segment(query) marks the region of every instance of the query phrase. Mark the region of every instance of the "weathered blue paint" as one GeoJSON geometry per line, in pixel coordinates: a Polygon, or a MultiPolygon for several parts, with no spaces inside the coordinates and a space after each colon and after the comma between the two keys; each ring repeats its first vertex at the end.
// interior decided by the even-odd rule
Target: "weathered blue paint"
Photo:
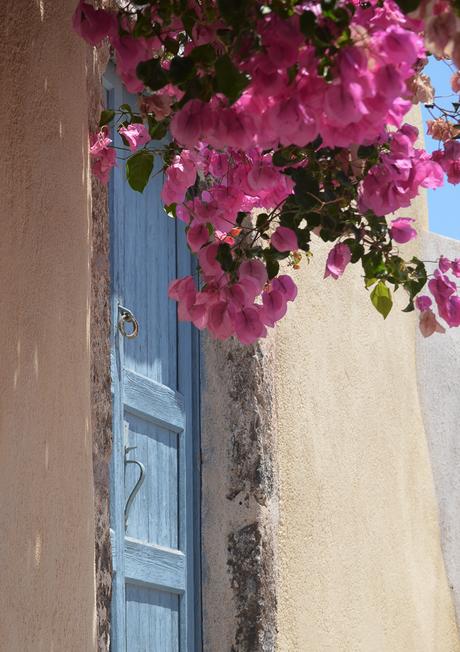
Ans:
{"type": "MultiPolygon", "coordinates": [[[[130,190],[124,177],[123,163],[114,170],[110,192],[112,299],[112,358],[114,443],[111,473],[111,518],[114,568],[114,589],[112,609],[112,652],[197,652],[200,648],[199,543],[199,407],[197,390],[199,386],[199,350],[196,335],[188,324],[178,324],[175,304],[168,299],[167,290],[170,280],[192,272],[192,263],[186,246],[183,226],[165,215],[160,201],[161,175],[156,176],[142,195],[130,190]],[[127,306],[139,321],[139,336],[131,340],[122,337],[117,328],[119,305],[127,306]],[[139,477],[139,466],[125,463],[125,448],[134,447],[126,457],[141,462],[145,468],[145,478],[131,505],[125,532],[124,511],[126,502],[139,477]]],[[[125,93],[110,70],[106,77],[110,106],[118,106],[126,101],[135,106],[136,100],[125,93]]]]}

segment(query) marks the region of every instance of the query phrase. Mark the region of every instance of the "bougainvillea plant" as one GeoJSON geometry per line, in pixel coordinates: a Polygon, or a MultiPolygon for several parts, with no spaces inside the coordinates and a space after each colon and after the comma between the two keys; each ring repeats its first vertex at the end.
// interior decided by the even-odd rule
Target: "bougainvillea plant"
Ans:
{"type": "Polygon", "coordinates": [[[460,182],[459,102],[443,107],[438,105],[429,79],[423,72],[429,55],[448,60],[453,72],[452,90],[460,98],[460,2],[435,1],[255,0],[152,0],[119,2],[117,10],[98,9],[81,0],[73,18],[74,29],[94,47],[107,38],[113,51],[118,73],[128,91],[137,95],[137,104],[106,108],[90,144],[93,173],[105,184],[117,162],[113,131],[118,131],[127,152],[126,175],[131,188],[142,193],[154,168],[154,157],[160,157],[164,172],[163,201],[168,214],[186,223],[188,245],[198,259],[199,286],[191,276],[173,281],[168,294],[178,302],[179,317],[223,340],[234,335],[243,343],[253,343],[286,314],[288,302],[296,299],[295,271],[315,250],[315,237],[331,244],[324,276],[339,279],[349,264],[361,264],[364,284],[376,309],[386,318],[392,307],[392,293],[401,287],[407,294],[407,311],[420,310],[420,330],[426,336],[460,325],[460,300],[455,279],[460,277],[460,261],[441,257],[430,270],[417,258],[404,259],[404,245],[417,236],[410,206],[421,189],[460,182]],[[418,130],[404,120],[410,108],[421,101],[434,113],[428,130],[441,146],[432,156],[417,145],[418,130]]]}

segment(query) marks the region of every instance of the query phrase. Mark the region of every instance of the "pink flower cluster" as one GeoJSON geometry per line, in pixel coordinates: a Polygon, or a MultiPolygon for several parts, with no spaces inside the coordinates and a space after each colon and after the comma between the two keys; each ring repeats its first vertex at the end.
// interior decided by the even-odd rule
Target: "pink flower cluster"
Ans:
{"type": "Polygon", "coordinates": [[[396,3],[390,0],[385,8],[362,9],[359,3],[352,23],[356,33],[356,43],[340,50],[336,59],[333,82],[328,83],[318,75],[318,61],[313,47],[307,44],[300,28],[298,15],[284,20],[271,13],[258,25],[264,50],[256,52],[240,64],[240,68],[250,76],[251,82],[239,100],[230,107],[223,96],[216,96],[208,103],[192,100],[176,113],[171,124],[171,132],[178,143],[189,148],[205,142],[218,149],[228,147],[246,151],[255,147],[267,149],[283,145],[305,146],[320,135],[325,145],[347,147],[353,144],[367,144],[385,137],[385,125],[400,126],[404,115],[411,108],[406,83],[413,74],[413,68],[418,58],[424,58],[423,41],[397,7],[396,3]],[[287,71],[295,65],[297,70],[294,80],[290,79],[287,71]]]}
{"type": "Polygon", "coordinates": [[[103,184],[108,182],[111,170],[116,164],[116,152],[111,145],[112,141],[107,134],[107,128],[103,128],[98,133],[91,136],[90,139],[90,151],[92,171],[103,184]]]}
{"type": "MultiPolygon", "coordinates": [[[[256,149],[247,153],[230,150],[218,153],[207,147],[201,146],[193,150],[183,150],[166,170],[162,198],[165,203],[177,203],[177,216],[187,223],[187,241],[192,251],[197,253],[204,287],[198,292],[191,277],[175,281],[170,288],[170,297],[179,301],[179,318],[191,321],[200,329],[207,328],[214,337],[222,339],[235,335],[243,342],[248,344],[267,334],[267,327],[271,327],[286,314],[288,300],[292,301],[296,294],[295,284],[289,276],[280,276],[269,283],[265,266],[260,260],[247,260],[240,265],[236,280],[223,271],[216,257],[220,243],[233,245],[241,230],[236,224],[237,212],[260,208],[270,209],[284,200],[292,191],[292,181],[272,164],[270,155],[258,153],[256,149]],[[198,176],[204,189],[196,196],[187,199],[187,192],[195,183],[198,176]]],[[[279,225],[271,235],[272,247],[278,251],[293,251],[298,245],[294,230],[279,225]]]]}
{"type": "Polygon", "coordinates": [[[414,147],[418,134],[418,129],[405,123],[390,139],[389,152],[381,155],[381,162],[372,168],[362,183],[360,191],[360,209],[364,212],[371,210],[377,215],[382,216],[394,212],[403,207],[408,207],[419,192],[420,187],[427,188],[437,188],[443,184],[444,176],[442,167],[425,151],[414,147]]]}
{"type": "Polygon", "coordinates": [[[452,3],[447,0],[422,0],[418,9],[413,15],[424,21],[425,42],[427,50],[435,55],[438,59],[451,58],[456,66],[460,68],[460,18],[452,3]]]}
{"type": "Polygon", "coordinates": [[[136,38],[131,34],[133,25],[126,18],[122,22],[122,36],[120,33],[118,19],[116,13],[102,9],[96,10],[90,3],[80,0],[73,17],[73,26],[75,31],[91,45],[98,45],[107,36],[116,53],[117,73],[123,81],[128,91],[134,93],[140,93],[144,88],[144,84],[136,77],[136,68],[139,63],[150,59],[161,51],[161,41],[157,38],[136,38]]]}
{"type": "MultiPolygon", "coordinates": [[[[135,12],[95,9],[87,2],[80,0],[73,19],[74,29],[93,46],[107,37],[116,54],[117,70],[128,91],[140,94],[141,119],[154,115],[158,121],[170,120],[170,131],[175,141],[175,156],[166,168],[162,199],[166,205],[174,205],[177,217],[185,222],[189,247],[197,255],[203,284],[199,290],[191,276],[172,282],[169,293],[178,303],[179,317],[223,340],[234,335],[247,345],[265,335],[286,312],[288,302],[294,300],[298,290],[288,274],[268,280],[267,268],[254,244],[269,248],[273,260],[291,254],[290,262],[297,268],[300,233],[276,221],[276,211],[294,191],[294,180],[273,163],[272,153],[280,147],[305,147],[320,138],[318,159],[325,148],[342,148],[345,175],[349,164],[359,182],[358,211],[383,216],[408,206],[422,188],[436,188],[443,184],[445,173],[450,183],[460,183],[460,142],[448,135],[442,149],[431,156],[415,146],[418,130],[402,122],[412,103],[414,80],[425,57],[424,39],[439,57],[449,53],[460,58],[460,44],[449,23],[452,4],[443,0],[422,0],[420,11],[407,18],[394,0],[383,3],[352,0],[354,9],[344,46],[334,47],[328,74],[319,74],[324,61],[302,30],[301,12],[314,12],[317,28],[326,24],[334,44],[344,29],[325,19],[319,2],[298,3],[294,15],[283,19],[274,11],[264,11],[254,23],[260,48],[240,46],[237,55],[231,53],[235,74],[247,76],[247,87],[233,104],[223,93],[214,93],[208,102],[193,98],[178,106],[186,91],[170,83],[152,94],[136,76],[138,63],[156,58],[165,71],[172,70],[171,56],[164,56],[164,43],[180,36],[184,56],[193,55],[195,47],[210,45],[216,58],[225,53],[220,36],[222,22],[208,22],[199,2],[189,1],[198,19],[192,30],[186,29],[178,15],[166,27],[152,6],[141,15],[145,18],[150,11],[158,33],[164,28],[163,38],[135,36],[135,12]],[[367,157],[359,158],[360,146],[379,146],[380,160],[363,177],[367,157]],[[269,212],[262,234],[241,219],[255,209],[269,212]],[[423,20],[429,25],[423,36],[423,20]],[[226,257],[226,264],[220,265],[221,255],[226,257]]],[[[441,260],[429,287],[441,318],[450,326],[460,326],[460,299],[447,272],[460,277],[460,261],[441,260]]],[[[89,141],[93,173],[106,184],[117,158],[106,126],[89,141]]],[[[339,279],[352,259],[352,251],[339,234],[327,258],[324,276],[339,279]]],[[[132,153],[151,140],[146,124],[134,121],[117,129],[132,153]]],[[[399,217],[387,225],[392,241],[403,245],[416,237],[412,218],[399,217]]],[[[433,312],[431,298],[424,296],[417,300],[423,335],[443,331],[433,312]]],[[[212,79],[212,70],[198,67],[195,71],[212,79]]],[[[327,185],[319,178],[320,191],[327,185]]],[[[297,165],[310,166],[307,159],[297,165]]],[[[456,77],[452,87],[460,86],[456,77]]]]}
{"type": "MultiPolygon", "coordinates": [[[[100,131],[90,136],[90,151],[92,172],[102,183],[106,184],[109,180],[111,170],[116,164],[116,152],[112,146],[112,141],[108,134],[108,127],[103,127],[100,131]]],[[[135,152],[140,146],[149,142],[150,138],[147,128],[143,123],[133,123],[125,127],[118,128],[119,133],[124,139],[128,145],[131,152],[135,152]]]]}
{"type": "Polygon", "coordinates": [[[226,339],[234,334],[243,344],[250,344],[267,335],[267,327],[272,327],[285,315],[288,302],[294,300],[297,294],[296,285],[290,276],[282,275],[274,279],[271,283],[267,283],[267,273],[264,264],[258,260],[249,260],[242,263],[239,269],[237,282],[230,284],[228,275],[222,272],[220,265],[215,259],[218,244],[213,244],[200,251],[199,258],[205,284],[202,290],[198,291],[191,276],[174,281],[169,288],[169,296],[179,302],[179,319],[190,321],[199,329],[207,328],[216,339],[226,339]],[[261,294],[261,303],[256,303],[256,298],[261,294]]]}
{"type": "MultiPolygon", "coordinates": [[[[273,165],[271,154],[260,154],[257,149],[247,152],[232,150],[217,152],[204,145],[192,150],[183,150],[166,170],[162,196],[165,203],[178,202],[177,216],[188,224],[192,233],[201,225],[210,224],[214,230],[227,233],[236,227],[236,219],[239,212],[249,211],[255,208],[271,209],[283,202],[293,189],[293,181],[273,165]],[[202,190],[192,198],[186,198],[187,191],[195,182],[198,174],[202,190]]],[[[274,246],[289,247],[296,248],[295,234],[277,230],[274,235],[274,246]]],[[[278,251],[289,250],[285,248],[278,251]]]]}
{"type": "Polygon", "coordinates": [[[433,160],[437,162],[440,165],[447,176],[448,182],[455,185],[460,183],[460,141],[456,140],[449,140],[444,145],[444,149],[433,152],[433,160]]]}
{"type": "MultiPolygon", "coordinates": [[[[444,320],[449,327],[460,327],[460,297],[457,292],[457,283],[448,276],[449,271],[456,278],[460,278],[460,258],[451,260],[446,257],[441,256],[438,262],[438,267],[434,272],[433,278],[428,281],[428,288],[435,301],[439,316],[444,320]]],[[[416,307],[421,311],[420,320],[420,330],[426,338],[435,332],[444,333],[445,331],[444,327],[437,321],[432,308],[433,303],[431,298],[426,295],[419,295],[416,300],[416,307]]]]}

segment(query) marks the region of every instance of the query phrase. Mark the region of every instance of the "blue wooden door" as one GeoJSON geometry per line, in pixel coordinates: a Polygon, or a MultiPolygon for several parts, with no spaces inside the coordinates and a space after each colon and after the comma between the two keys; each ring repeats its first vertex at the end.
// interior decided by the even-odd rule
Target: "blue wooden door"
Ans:
{"type": "MultiPolygon", "coordinates": [[[[126,183],[124,163],[114,170],[110,191],[111,237],[112,317],[113,451],[111,475],[111,520],[114,573],[112,612],[112,652],[196,652],[199,648],[198,520],[199,466],[197,390],[199,385],[197,342],[189,325],[178,323],[175,304],[167,298],[168,285],[174,278],[191,272],[191,262],[181,225],[164,214],[160,199],[162,175],[155,176],[143,194],[133,192],[126,183]],[[138,337],[130,338],[123,335],[119,327],[120,322],[129,335],[133,322],[123,321],[130,310],[139,324],[138,337]]],[[[110,72],[107,76],[108,104],[115,107],[128,101],[135,108],[136,100],[125,92],[110,72]]]]}

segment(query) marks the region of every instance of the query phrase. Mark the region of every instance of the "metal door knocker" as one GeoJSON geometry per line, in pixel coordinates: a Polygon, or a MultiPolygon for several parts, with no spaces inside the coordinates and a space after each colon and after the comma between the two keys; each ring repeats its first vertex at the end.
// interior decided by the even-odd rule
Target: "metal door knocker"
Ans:
{"type": "Polygon", "coordinates": [[[139,324],[132,311],[120,305],[118,308],[120,316],[118,323],[118,328],[122,336],[128,339],[132,339],[138,337],[139,328],[139,324]],[[131,326],[131,330],[127,330],[126,327],[129,323],[131,326]]]}
{"type": "Polygon", "coordinates": [[[137,448],[135,445],[130,447],[125,447],[124,461],[125,473],[126,477],[126,468],[128,464],[134,464],[139,468],[140,474],[137,481],[129,495],[125,505],[124,514],[125,530],[127,530],[128,524],[128,519],[130,508],[145,479],[145,466],[139,461],[135,459],[128,459],[127,457],[129,453],[137,448]]]}

